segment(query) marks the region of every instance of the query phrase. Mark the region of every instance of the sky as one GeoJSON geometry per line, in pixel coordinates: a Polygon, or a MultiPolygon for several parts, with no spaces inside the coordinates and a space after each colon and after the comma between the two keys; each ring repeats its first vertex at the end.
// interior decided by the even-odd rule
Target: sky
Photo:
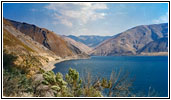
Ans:
{"type": "Polygon", "coordinates": [[[168,22],[168,4],[166,3],[102,3],[87,3],[89,2],[83,3],[76,3],[78,2],[72,3],[61,3],[57,2],[59,3],[3,3],[3,17],[9,19],[36,25],[42,28],[46,28],[58,34],[63,35],[77,35],[75,36],[84,35],[89,35],[112,36],[119,33],[120,33],[127,30],[127,29],[140,25],[144,25],[155,24],[164,23],[168,22]]]}

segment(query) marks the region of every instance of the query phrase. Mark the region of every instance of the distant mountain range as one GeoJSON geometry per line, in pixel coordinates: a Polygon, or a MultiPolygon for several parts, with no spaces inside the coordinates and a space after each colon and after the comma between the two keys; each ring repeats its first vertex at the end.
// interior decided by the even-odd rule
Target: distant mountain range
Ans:
{"type": "Polygon", "coordinates": [[[18,51],[24,52],[20,47],[34,51],[41,55],[44,54],[48,55],[50,57],[51,55],[55,57],[60,57],[62,58],[71,57],[75,56],[85,58],[83,57],[88,57],[88,55],[106,56],[125,55],[139,55],[143,54],[156,53],[154,54],[159,53],[163,55],[167,54],[168,50],[168,23],[157,24],[149,25],[143,25],[134,27],[116,35],[112,36],[96,36],[92,35],[88,36],[88,35],[75,36],[71,35],[67,36],[61,36],[47,29],[43,28],[23,22],[23,23],[6,19],[3,19],[3,22],[4,38],[3,38],[5,46],[4,47],[10,49],[8,50],[13,50],[9,48],[14,48],[13,46],[8,44],[13,44],[12,41],[21,41],[15,43],[21,43],[14,49],[21,49],[18,51]]]}
{"type": "Polygon", "coordinates": [[[111,38],[111,36],[103,36],[89,35],[82,35],[78,36],[71,35],[67,36],[68,37],[75,40],[75,41],[80,42],[92,48],[96,47],[98,45],[105,40],[111,38]]]}
{"type": "Polygon", "coordinates": [[[130,29],[115,36],[114,36],[110,39],[108,39],[103,42],[98,46],[90,53],[93,55],[107,56],[124,55],[135,55],[140,54],[144,52],[148,53],[161,52],[166,52],[167,54],[168,48],[168,23],[164,23],[162,24],[144,25],[138,26],[130,29]]]}

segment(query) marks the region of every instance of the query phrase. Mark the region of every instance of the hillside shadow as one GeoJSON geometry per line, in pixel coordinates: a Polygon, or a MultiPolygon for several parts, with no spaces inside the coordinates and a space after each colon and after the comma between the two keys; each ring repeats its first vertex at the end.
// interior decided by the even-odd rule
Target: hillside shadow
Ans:
{"type": "Polygon", "coordinates": [[[17,60],[18,57],[12,54],[7,53],[7,51],[5,50],[3,50],[3,68],[6,69],[10,70],[12,67],[16,67],[17,66],[13,63],[17,60]]]}

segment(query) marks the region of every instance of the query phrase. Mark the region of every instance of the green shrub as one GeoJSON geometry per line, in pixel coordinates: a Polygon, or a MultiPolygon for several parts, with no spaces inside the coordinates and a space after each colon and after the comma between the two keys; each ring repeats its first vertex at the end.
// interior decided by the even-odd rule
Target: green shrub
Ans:
{"type": "Polygon", "coordinates": [[[75,69],[69,68],[69,69],[68,73],[67,73],[65,78],[67,83],[70,85],[68,85],[70,89],[70,91],[74,97],[77,97],[81,95],[82,93],[82,91],[81,86],[82,82],[79,78],[79,74],[75,69]]]}
{"type": "Polygon", "coordinates": [[[53,71],[47,71],[49,72],[45,72],[43,75],[44,80],[41,82],[45,85],[48,85],[51,89],[57,91],[53,93],[57,96],[63,97],[61,96],[71,96],[71,95],[68,91],[67,84],[68,83],[63,80],[63,75],[60,73],[59,72],[55,75],[53,71]]]}
{"type": "Polygon", "coordinates": [[[19,96],[23,96],[19,94],[26,92],[27,94],[28,92],[31,93],[33,91],[31,85],[31,81],[32,83],[31,79],[28,79],[25,74],[21,74],[21,71],[17,69],[10,71],[6,69],[3,69],[3,95],[6,96],[16,96],[14,97],[19,96]]]}

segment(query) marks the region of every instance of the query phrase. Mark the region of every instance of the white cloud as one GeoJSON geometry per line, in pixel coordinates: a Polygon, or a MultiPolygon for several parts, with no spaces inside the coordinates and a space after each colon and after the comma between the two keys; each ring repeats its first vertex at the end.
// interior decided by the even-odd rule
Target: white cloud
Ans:
{"type": "Polygon", "coordinates": [[[153,22],[157,24],[160,23],[164,23],[168,22],[168,11],[167,13],[161,16],[157,19],[153,20],[153,22]]]}
{"type": "Polygon", "coordinates": [[[61,23],[69,27],[72,27],[73,24],[69,21],[67,19],[63,19],[62,18],[61,23]]]}
{"type": "Polygon", "coordinates": [[[106,4],[98,3],[54,3],[52,5],[52,3],[44,7],[47,9],[52,10],[54,11],[54,15],[55,19],[60,21],[63,24],[70,27],[72,26],[74,21],[76,21],[80,24],[85,24],[89,22],[90,21],[94,21],[99,19],[103,19],[104,18],[106,14],[102,12],[96,12],[99,10],[103,10],[108,9],[107,5],[106,4]]]}
{"type": "MultiPolygon", "coordinates": [[[[72,27],[73,23],[72,25],[72,22],[71,22],[66,18],[62,16],[60,16],[56,13],[54,13],[53,17],[55,18],[53,19],[60,21],[61,24],[63,24],[69,27],[72,27]]],[[[57,23],[59,22],[54,21],[53,24],[55,24],[55,25],[60,23],[57,23]]]]}

